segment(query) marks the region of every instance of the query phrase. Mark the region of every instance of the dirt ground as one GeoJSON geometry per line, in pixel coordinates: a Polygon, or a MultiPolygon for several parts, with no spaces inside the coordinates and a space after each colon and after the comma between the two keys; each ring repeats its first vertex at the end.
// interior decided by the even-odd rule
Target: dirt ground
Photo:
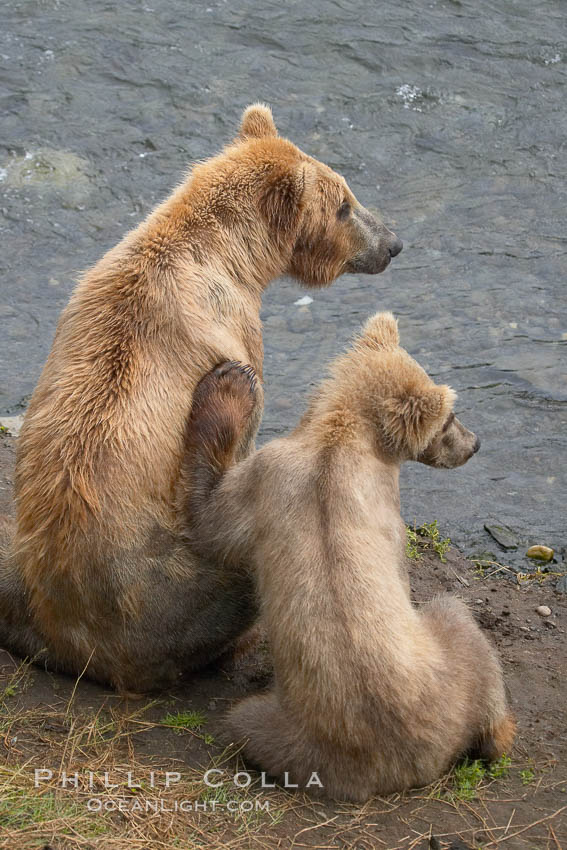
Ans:
{"type": "MultiPolygon", "coordinates": [[[[505,565],[472,563],[452,548],[444,561],[421,539],[419,560],[410,561],[412,587],[417,604],[439,593],[455,593],[467,603],[498,646],[519,728],[515,749],[490,772],[478,763],[459,765],[432,787],[382,799],[376,797],[363,806],[310,799],[301,789],[261,788],[259,774],[242,772],[237,779],[246,788],[235,785],[234,774],[245,769],[234,750],[224,750],[217,742],[225,709],[236,699],[265,687],[270,675],[265,649],[235,662],[228,659],[194,677],[177,690],[148,700],[129,701],[90,682],[53,674],[0,651],[0,847],[7,850],[97,848],[103,850],[193,848],[340,848],[344,850],[412,850],[416,848],[567,850],[567,684],[564,674],[567,657],[567,594],[554,590],[556,575],[542,574],[519,580],[505,565]],[[207,786],[204,772],[211,768],[218,772],[207,777],[219,787],[207,786]],[[535,609],[545,604],[552,612],[544,618],[535,609]]],[[[0,511],[8,510],[15,445],[10,436],[0,435],[0,511]]],[[[564,562],[553,569],[565,573],[564,562]]]]}

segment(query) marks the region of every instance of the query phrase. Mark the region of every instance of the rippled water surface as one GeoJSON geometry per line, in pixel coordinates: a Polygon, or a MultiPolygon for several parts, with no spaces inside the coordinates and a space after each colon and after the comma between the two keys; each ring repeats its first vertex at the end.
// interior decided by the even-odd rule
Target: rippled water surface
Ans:
{"type": "Polygon", "coordinates": [[[567,312],[565,290],[567,271],[567,5],[561,0],[476,0],[258,1],[190,3],[185,0],[120,0],[4,0],[0,13],[0,236],[0,412],[17,413],[32,392],[76,272],[92,263],[171,189],[189,162],[215,152],[234,133],[242,107],[257,98],[271,103],[281,133],[344,174],[362,203],[380,210],[405,242],[405,251],[380,277],[344,277],[305,307],[294,304],[303,294],[295,283],[278,281],[268,290],[264,305],[267,404],[261,440],[283,433],[297,420],[310,387],[364,319],[377,308],[391,308],[400,318],[402,341],[432,375],[459,390],[459,415],[482,437],[482,451],[463,469],[447,473],[408,465],[403,474],[403,510],[408,521],[438,519],[442,528],[469,551],[497,549],[482,527],[492,519],[513,527],[523,541],[566,545],[567,312]]]}

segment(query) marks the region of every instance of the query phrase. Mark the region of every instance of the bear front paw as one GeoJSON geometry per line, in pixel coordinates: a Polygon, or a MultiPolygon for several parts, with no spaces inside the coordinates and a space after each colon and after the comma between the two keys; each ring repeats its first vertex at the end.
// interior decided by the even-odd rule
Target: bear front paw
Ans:
{"type": "Polygon", "coordinates": [[[237,361],[227,361],[218,365],[201,380],[194,393],[190,420],[198,429],[201,439],[206,434],[210,437],[214,435],[215,440],[222,439],[226,446],[235,441],[245,427],[256,406],[258,390],[258,380],[254,368],[237,361]]]}
{"type": "Polygon", "coordinates": [[[237,395],[241,393],[245,396],[248,392],[255,396],[257,385],[257,376],[255,371],[251,365],[244,365],[238,361],[226,361],[216,366],[210,374],[211,380],[218,382],[218,389],[237,395]]]}

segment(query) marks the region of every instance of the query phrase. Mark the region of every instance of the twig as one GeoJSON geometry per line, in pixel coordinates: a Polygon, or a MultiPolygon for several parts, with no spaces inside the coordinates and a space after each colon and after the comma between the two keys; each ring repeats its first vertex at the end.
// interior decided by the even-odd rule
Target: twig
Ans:
{"type": "Polygon", "coordinates": [[[327,825],[337,820],[338,815],[337,815],[325,821],[320,823],[313,824],[312,826],[306,827],[302,829],[294,836],[292,840],[293,842],[292,847],[298,837],[298,836],[304,833],[327,825]]]}
{"type": "Polygon", "coordinates": [[[556,845],[557,849],[558,850],[562,850],[562,848],[556,836],[552,826],[553,825],[549,824],[549,829],[551,833],[553,839],[556,845]]]}
{"type": "Polygon", "coordinates": [[[499,839],[495,843],[500,844],[525,832],[533,827],[545,822],[551,820],[561,813],[567,809],[567,805],[562,807],[553,814],[544,817],[526,826],[514,833],[505,836],[499,839]]]}
{"type": "Polygon", "coordinates": [[[94,647],[83,669],[75,681],[73,689],[70,697],[68,702],[67,709],[65,714],[65,718],[67,719],[79,683],[85,673],[92,658],[94,654],[96,647],[94,647]]]}

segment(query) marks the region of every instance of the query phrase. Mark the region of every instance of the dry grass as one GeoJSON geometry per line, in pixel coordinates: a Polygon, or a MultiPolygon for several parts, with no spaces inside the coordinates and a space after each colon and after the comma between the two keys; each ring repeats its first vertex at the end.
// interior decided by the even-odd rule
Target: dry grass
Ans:
{"type": "Polygon", "coordinates": [[[164,713],[162,720],[148,720],[145,715],[160,702],[151,701],[132,709],[128,703],[100,707],[93,713],[84,713],[73,705],[74,696],[65,706],[19,711],[15,704],[18,693],[25,687],[26,668],[23,664],[4,685],[0,707],[0,742],[4,764],[0,765],[0,847],[12,850],[29,850],[47,845],[57,850],[75,850],[94,847],[115,850],[194,848],[267,848],[273,846],[268,835],[291,812],[298,823],[316,824],[317,806],[305,796],[280,789],[262,790],[255,774],[249,787],[236,787],[233,782],[235,769],[239,769],[237,752],[215,751],[206,763],[189,768],[184,762],[153,756],[142,758],[136,754],[136,738],[157,729],[167,728],[172,735],[187,734],[205,740],[200,730],[205,718],[188,713],[164,713]],[[223,784],[214,788],[204,783],[205,770],[213,768],[217,771],[210,780],[223,784]]]}

